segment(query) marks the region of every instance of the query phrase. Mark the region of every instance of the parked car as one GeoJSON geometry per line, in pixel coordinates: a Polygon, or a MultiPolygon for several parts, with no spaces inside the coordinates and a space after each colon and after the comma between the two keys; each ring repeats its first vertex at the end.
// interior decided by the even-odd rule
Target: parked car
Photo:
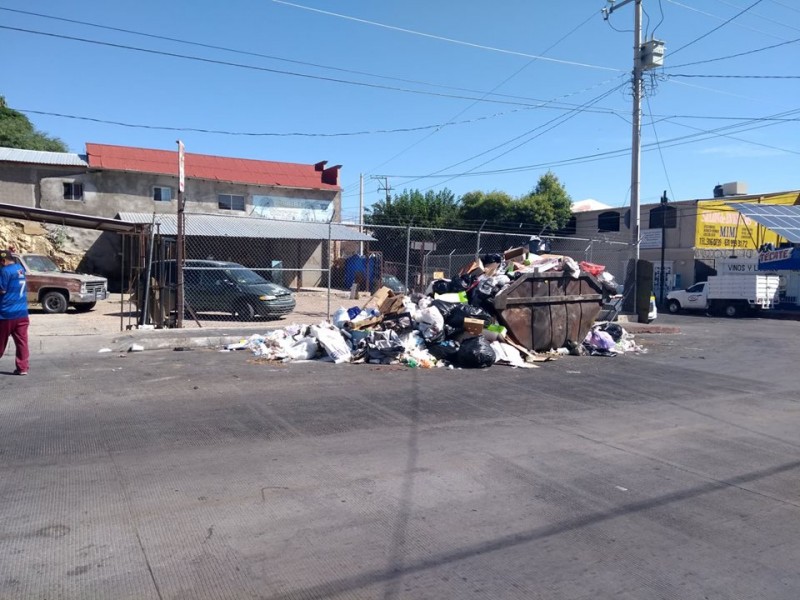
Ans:
{"type": "MultiPolygon", "coordinates": [[[[252,270],[238,263],[209,260],[186,260],[184,271],[184,298],[189,307],[197,313],[208,312],[218,312],[229,313],[241,320],[249,321],[258,316],[277,318],[292,312],[296,305],[296,299],[292,291],[278,284],[268,281],[252,270]]],[[[175,261],[153,264],[153,275],[159,280],[162,276],[166,286],[174,288],[176,280],[175,261]]]]}
{"type": "Polygon", "coordinates": [[[386,274],[382,276],[381,281],[383,286],[390,288],[393,292],[405,294],[408,293],[408,288],[395,276],[386,274]]]}
{"type": "Polygon", "coordinates": [[[22,266],[26,273],[28,302],[41,303],[44,312],[52,314],[66,312],[70,305],[78,312],[85,312],[93,309],[98,301],[108,298],[107,279],[100,276],[64,271],[48,256],[39,254],[16,253],[12,255],[16,262],[22,266]]]}

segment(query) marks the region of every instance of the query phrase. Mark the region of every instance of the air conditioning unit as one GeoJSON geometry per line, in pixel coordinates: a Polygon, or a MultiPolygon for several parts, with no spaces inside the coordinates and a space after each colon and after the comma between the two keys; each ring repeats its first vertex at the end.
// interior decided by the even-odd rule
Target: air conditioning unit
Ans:
{"type": "Polygon", "coordinates": [[[734,182],[724,183],[721,185],[722,189],[722,195],[726,197],[728,196],[747,195],[747,186],[746,182],[736,181],[734,182]]]}

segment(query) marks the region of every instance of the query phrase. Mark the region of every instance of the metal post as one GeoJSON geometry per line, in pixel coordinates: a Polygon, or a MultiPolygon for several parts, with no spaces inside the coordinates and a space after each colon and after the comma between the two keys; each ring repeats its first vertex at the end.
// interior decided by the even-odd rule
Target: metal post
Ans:
{"type": "Polygon", "coordinates": [[[150,229],[150,234],[149,257],[147,263],[146,275],[145,280],[144,299],[142,313],[140,320],[142,325],[147,324],[148,311],[149,307],[150,280],[153,258],[153,252],[155,233],[155,214],[150,229]]]}
{"type": "Polygon", "coordinates": [[[119,234],[121,242],[121,260],[120,283],[120,331],[124,331],[124,293],[125,287],[124,282],[125,260],[125,246],[126,234],[119,234]]]}
{"type": "Polygon", "coordinates": [[[668,200],[666,191],[665,189],[661,199],[660,213],[661,219],[662,240],[661,245],[660,279],[660,305],[664,306],[665,294],[665,232],[666,228],[665,226],[667,203],[668,200]]]}
{"type": "Polygon", "coordinates": [[[327,253],[328,257],[327,280],[327,320],[331,321],[331,278],[332,256],[331,248],[332,242],[331,240],[332,236],[332,225],[330,220],[328,223],[328,246],[327,253]]]}
{"type": "Polygon", "coordinates": [[[454,248],[450,253],[448,257],[448,270],[445,277],[450,278],[452,275],[452,255],[454,254],[455,250],[454,248]]]}
{"type": "MultiPolygon", "coordinates": [[[[359,205],[359,233],[363,235],[364,209],[364,179],[363,174],[360,174],[360,182],[359,205]]],[[[359,245],[359,255],[362,256],[364,255],[364,242],[360,240],[359,245]]]]}
{"type": "Polygon", "coordinates": [[[484,220],[477,233],[476,253],[475,254],[476,258],[480,257],[481,245],[481,236],[482,230],[486,223],[486,220],[484,220]]]}
{"type": "Polygon", "coordinates": [[[405,284],[406,288],[410,290],[409,281],[410,252],[411,234],[411,223],[407,227],[407,244],[406,253],[405,276],[405,284]]]}

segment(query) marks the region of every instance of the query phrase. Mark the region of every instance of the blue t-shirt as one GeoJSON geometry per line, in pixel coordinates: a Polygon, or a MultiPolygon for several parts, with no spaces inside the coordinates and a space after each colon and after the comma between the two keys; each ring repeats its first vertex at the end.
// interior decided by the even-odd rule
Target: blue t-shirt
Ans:
{"type": "Polygon", "coordinates": [[[0,293],[0,313],[0,319],[15,319],[28,316],[27,289],[24,269],[19,264],[12,264],[0,268],[0,293]]]}

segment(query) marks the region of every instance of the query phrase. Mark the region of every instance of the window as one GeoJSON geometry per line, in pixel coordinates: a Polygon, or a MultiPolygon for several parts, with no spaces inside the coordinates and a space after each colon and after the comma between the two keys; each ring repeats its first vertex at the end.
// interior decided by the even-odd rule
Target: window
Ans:
{"type": "Polygon", "coordinates": [[[232,210],[245,211],[245,201],[244,196],[239,195],[219,194],[218,197],[218,208],[224,210],[232,210]]]}
{"type": "Polygon", "coordinates": [[[661,229],[663,221],[663,227],[669,229],[677,227],[677,208],[670,206],[659,206],[650,210],[649,217],[649,228],[654,229],[661,229]]]}
{"type": "Polygon", "coordinates": [[[166,187],[155,186],[153,189],[153,197],[154,201],[172,201],[172,188],[166,187]]]}
{"type": "Polygon", "coordinates": [[[63,182],[63,198],[66,200],[83,200],[83,186],[81,183],[69,182],[63,182]]]}
{"type": "Polygon", "coordinates": [[[620,214],[615,211],[611,212],[607,212],[601,213],[598,217],[598,232],[616,232],[620,231],[620,214]]]}

